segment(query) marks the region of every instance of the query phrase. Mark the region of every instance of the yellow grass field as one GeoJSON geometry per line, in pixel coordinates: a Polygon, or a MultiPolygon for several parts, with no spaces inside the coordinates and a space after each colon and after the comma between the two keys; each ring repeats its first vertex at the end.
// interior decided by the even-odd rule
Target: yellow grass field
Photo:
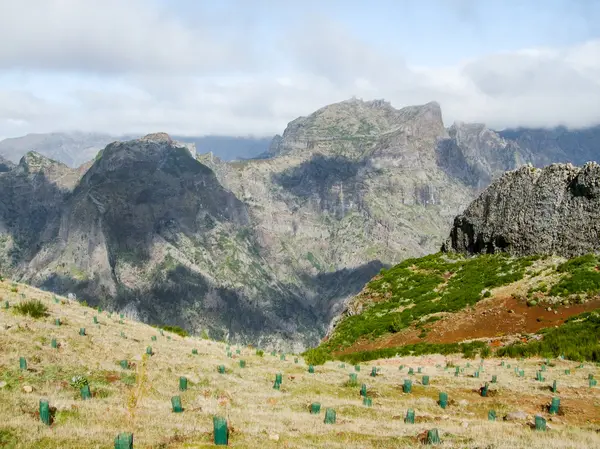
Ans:
{"type": "Polygon", "coordinates": [[[594,365],[552,359],[544,382],[534,380],[542,361],[531,359],[525,361],[486,359],[479,379],[472,377],[481,360],[464,360],[460,357],[430,356],[387,359],[361,365],[357,386],[346,385],[355,367],[330,361],[310,374],[302,358],[294,364],[294,355],[287,354],[285,362],[267,352],[260,358],[254,348],[231,346],[232,357],[227,357],[226,344],[167,333],[126,318],[121,325],[117,314],[97,311],[61,297],[56,304],[51,294],[20,284],[0,281],[0,448],[114,448],[114,437],[121,432],[134,433],[134,448],[173,449],[212,447],[212,416],[226,416],[230,430],[229,446],[240,448],[420,448],[419,435],[429,429],[438,428],[442,442],[437,448],[522,448],[527,449],[600,448],[600,387],[589,388],[588,375],[599,376],[600,370],[594,365]],[[37,319],[15,313],[15,304],[37,298],[48,307],[48,316],[37,319]],[[71,378],[79,375],[87,377],[94,398],[82,401],[78,389],[70,385],[71,378]],[[41,423],[38,413],[39,398],[46,398],[55,410],[51,427],[41,423]],[[534,414],[544,415],[550,428],[545,432],[531,429],[534,414]],[[557,416],[550,415],[546,408],[554,395],[561,398],[561,410],[557,416]],[[499,382],[490,385],[490,397],[481,397],[478,389],[495,374],[499,382]],[[359,393],[361,383],[365,383],[374,406],[366,408],[359,393]],[[528,419],[508,422],[501,418],[509,412],[524,411],[528,419]],[[171,396],[181,395],[184,413],[171,412],[171,396]],[[324,424],[324,408],[336,409],[337,423],[324,424]],[[450,404],[444,410],[437,404],[439,392],[448,392],[450,404]],[[408,408],[415,409],[416,424],[405,424],[403,420],[408,408]],[[401,392],[405,378],[413,379],[413,393],[401,392]],[[188,391],[178,391],[180,375],[189,378],[188,391]],[[284,374],[280,391],[272,389],[276,373],[284,374]],[[310,415],[309,406],[313,402],[321,403],[321,414],[310,415]],[[124,358],[136,365],[125,371],[118,363],[124,358]],[[19,369],[19,357],[27,358],[27,372],[19,369]],[[488,422],[488,410],[496,410],[498,421],[488,422]],[[513,370],[517,366],[525,371],[525,377],[519,379],[513,370]],[[421,385],[422,374],[430,375],[430,386],[421,385]],[[381,368],[378,377],[369,376],[373,365],[381,368]],[[559,383],[556,395],[549,389],[554,379],[559,383]],[[452,364],[465,370],[456,378],[452,364]],[[226,365],[226,374],[216,372],[219,364],[226,365]],[[147,346],[152,346],[153,356],[145,356],[147,346]],[[79,336],[80,327],[85,327],[87,336],[79,336]],[[51,348],[52,338],[57,339],[58,348],[51,348]],[[239,367],[239,359],[246,360],[246,368],[239,367]],[[409,377],[407,368],[412,366],[415,374],[409,377]],[[62,325],[55,326],[55,318],[60,318],[62,325]],[[6,299],[11,307],[4,309],[6,299]]]}

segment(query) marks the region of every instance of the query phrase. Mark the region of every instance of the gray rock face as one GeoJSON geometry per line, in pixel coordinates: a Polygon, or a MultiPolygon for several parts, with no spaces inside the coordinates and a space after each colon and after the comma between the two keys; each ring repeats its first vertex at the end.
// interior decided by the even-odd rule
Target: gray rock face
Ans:
{"type": "Polygon", "coordinates": [[[553,164],[543,169],[536,169],[529,165],[507,173],[488,187],[461,215],[457,216],[445,247],[459,252],[474,253],[505,251],[517,255],[540,254],[555,254],[570,257],[600,250],[600,165],[592,161],[580,168],[567,164],[553,164]]]}

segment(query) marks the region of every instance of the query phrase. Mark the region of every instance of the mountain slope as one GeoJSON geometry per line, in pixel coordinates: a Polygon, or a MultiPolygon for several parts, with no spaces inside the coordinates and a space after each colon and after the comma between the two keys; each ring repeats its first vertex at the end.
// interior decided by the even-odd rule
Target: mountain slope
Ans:
{"type": "Polygon", "coordinates": [[[545,449],[551,436],[553,446],[583,449],[600,445],[595,390],[588,387],[588,375],[598,375],[598,369],[591,364],[578,368],[579,363],[553,359],[544,373],[548,380],[543,384],[532,379],[541,359],[518,361],[528,378],[520,378],[496,359],[481,361],[482,379],[473,379],[469,362],[456,355],[417,357],[378,361],[379,375],[370,378],[368,365],[362,365],[360,373],[332,361],[309,372],[305,361],[292,355],[258,355],[253,347],[230,347],[216,341],[187,337],[150,327],[125,316],[98,311],[66,297],[57,297],[22,284],[0,281],[0,295],[3,299],[0,311],[0,446],[9,449],[85,449],[113,447],[115,437],[122,432],[133,433],[134,447],[181,449],[193,447],[213,447],[213,415],[227,418],[230,446],[252,449],[303,448],[361,449],[365,447],[406,448],[419,447],[424,429],[437,428],[445,446],[473,448],[490,446],[524,449],[545,449]],[[430,377],[429,387],[414,379],[411,394],[398,392],[409,366],[430,377]],[[557,378],[562,410],[558,419],[545,411],[554,394],[546,388],[557,378]],[[35,299],[48,309],[45,316],[36,318],[18,313],[20,307],[35,299]],[[547,439],[527,426],[536,414],[544,414],[551,428],[547,439]],[[520,422],[487,422],[487,415],[492,403],[499,417],[522,410],[520,422]],[[49,401],[51,425],[42,424],[38,411],[40,398],[49,401]],[[480,397],[479,386],[493,374],[499,381],[490,387],[489,397],[480,397]],[[444,410],[436,403],[440,390],[449,394],[449,409],[444,410]],[[336,424],[324,423],[325,408],[336,410],[336,424]],[[415,410],[415,425],[402,422],[405,409],[415,410]],[[365,406],[359,390],[364,382],[373,407],[365,406]],[[170,400],[177,395],[184,411],[174,414],[170,400]],[[83,401],[79,387],[87,382],[92,398],[83,401]],[[317,402],[322,406],[320,414],[309,414],[309,404],[317,402]],[[279,390],[272,387],[277,372],[283,377],[279,390]],[[358,376],[357,386],[348,382],[350,372],[358,376]],[[26,360],[27,369],[20,369],[20,357],[26,360]],[[185,377],[186,389],[180,389],[181,377],[185,377]],[[222,375],[216,370],[220,364],[226,369],[222,375]],[[455,378],[454,365],[463,371],[455,378]]]}

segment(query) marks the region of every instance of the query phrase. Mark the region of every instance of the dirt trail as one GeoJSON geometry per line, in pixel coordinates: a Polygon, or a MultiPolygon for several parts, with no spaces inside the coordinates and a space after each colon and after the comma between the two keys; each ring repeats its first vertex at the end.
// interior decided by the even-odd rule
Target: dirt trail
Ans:
{"type": "Polygon", "coordinates": [[[540,306],[530,307],[523,302],[509,296],[482,300],[473,308],[449,315],[430,325],[424,326],[428,331],[426,338],[419,338],[420,330],[412,327],[401,332],[383,337],[375,341],[360,341],[344,351],[346,353],[384,348],[422,342],[433,343],[454,343],[472,339],[485,338],[497,339],[501,337],[522,333],[532,333],[544,328],[561,325],[569,317],[585,312],[600,309],[600,298],[580,305],[561,306],[549,311],[544,307],[540,306]]]}

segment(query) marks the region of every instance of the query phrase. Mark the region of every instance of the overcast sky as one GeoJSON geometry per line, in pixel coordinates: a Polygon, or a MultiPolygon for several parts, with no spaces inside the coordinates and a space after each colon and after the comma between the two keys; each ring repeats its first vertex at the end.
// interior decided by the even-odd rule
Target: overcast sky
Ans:
{"type": "Polygon", "coordinates": [[[174,134],[270,135],[282,132],[288,122],[323,106],[355,96],[364,99],[384,98],[397,107],[439,101],[447,126],[456,120],[484,122],[493,127],[568,125],[575,128],[600,123],[600,0],[300,0],[0,0],[0,137],[20,136],[32,132],[71,130],[107,132],[113,134],[165,131],[174,134]]]}

